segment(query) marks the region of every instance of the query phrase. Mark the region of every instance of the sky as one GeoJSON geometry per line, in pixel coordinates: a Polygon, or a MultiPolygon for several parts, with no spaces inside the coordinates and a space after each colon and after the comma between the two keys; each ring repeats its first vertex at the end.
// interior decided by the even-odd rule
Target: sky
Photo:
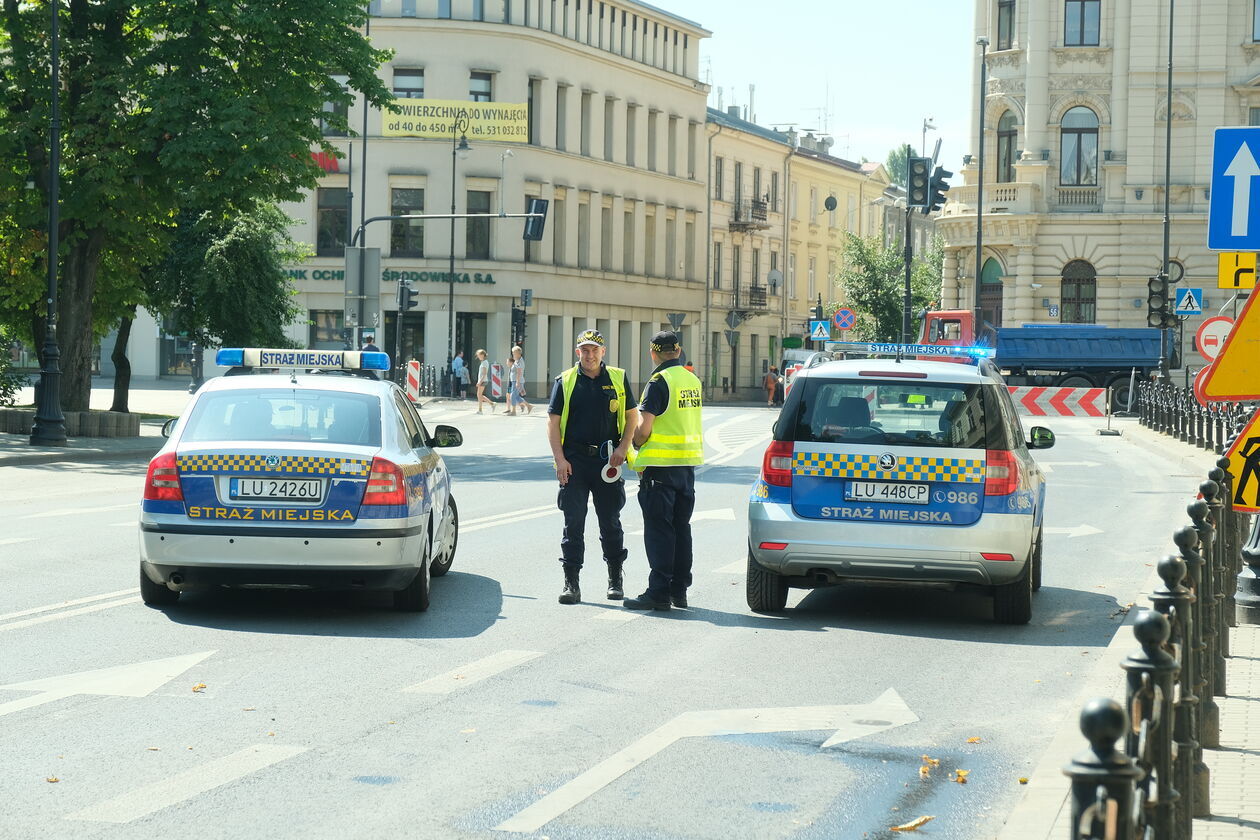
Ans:
{"type": "Polygon", "coordinates": [[[973,29],[973,0],[792,0],[769,4],[720,0],[652,0],[652,5],[695,22],[714,33],[701,47],[700,77],[711,84],[709,107],[718,107],[718,87],[725,106],[749,104],[749,85],[755,85],[753,104],[756,123],[770,128],[794,123],[799,131],[810,128],[829,133],[835,141],[830,154],[858,162],[864,158],[884,162],[891,147],[909,143],[919,151],[924,118],[931,118],[937,130],[927,132],[927,155],[931,154],[937,137],[943,142],[939,162],[954,173],[960,169],[962,155],[972,152],[975,129],[970,116],[972,69],[979,62],[973,29]]]}

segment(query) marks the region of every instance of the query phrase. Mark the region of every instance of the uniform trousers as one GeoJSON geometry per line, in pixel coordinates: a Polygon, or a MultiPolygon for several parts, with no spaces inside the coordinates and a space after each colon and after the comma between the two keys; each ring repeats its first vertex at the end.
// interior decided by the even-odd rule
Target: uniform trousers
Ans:
{"type": "Polygon", "coordinates": [[[579,569],[583,564],[585,547],[584,535],[589,499],[593,498],[596,515],[598,520],[603,558],[607,562],[622,563],[629,554],[624,546],[624,533],[619,516],[625,502],[625,480],[607,483],[602,480],[602,471],[606,462],[602,458],[566,450],[565,455],[572,469],[567,483],[559,489],[558,506],[564,516],[564,526],[561,544],[561,563],[576,565],[579,569]]]}
{"type": "Polygon", "coordinates": [[[653,600],[664,602],[673,596],[684,596],[692,581],[693,548],[690,521],[695,505],[694,483],[688,481],[668,482],[645,477],[641,481],[638,496],[644,519],[644,541],[650,567],[647,593],[653,600]]]}

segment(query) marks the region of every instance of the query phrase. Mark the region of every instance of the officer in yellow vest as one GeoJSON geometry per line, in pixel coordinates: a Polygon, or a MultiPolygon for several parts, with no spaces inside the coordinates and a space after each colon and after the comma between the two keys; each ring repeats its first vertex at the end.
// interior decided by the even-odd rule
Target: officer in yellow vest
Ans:
{"type": "Polygon", "coordinates": [[[608,572],[607,598],[615,600],[623,599],[623,565],[627,555],[620,515],[625,502],[624,478],[607,483],[602,475],[606,466],[616,468],[625,462],[638,416],[637,409],[626,401],[633,392],[624,370],[603,364],[606,348],[604,337],[596,330],[586,330],[577,337],[576,350],[579,362],[555,378],[550,398],[548,435],[560,487],[558,501],[565,523],[560,547],[565,583],[558,602],[571,605],[580,602],[579,574],[584,560],[584,534],[589,496],[593,498],[599,525],[601,548],[608,572]]]}
{"type": "Polygon", "coordinates": [[[638,497],[643,513],[645,547],[650,566],[648,588],[641,596],[624,600],[624,607],[637,610],[667,610],[673,607],[686,608],[693,559],[690,520],[695,504],[694,479],[695,467],[703,462],[700,380],[680,362],[681,348],[677,334],[671,331],[660,331],[651,339],[650,354],[655,368],[645,388],[639,406],[639,424],[633,436],[638,452],[632,468],[642,472],[638,497]]]}

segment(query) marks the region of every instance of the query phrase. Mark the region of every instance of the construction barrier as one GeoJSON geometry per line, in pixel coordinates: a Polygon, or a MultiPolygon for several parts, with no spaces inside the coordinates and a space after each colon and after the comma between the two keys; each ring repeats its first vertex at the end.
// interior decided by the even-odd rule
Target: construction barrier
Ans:
{"type": "Polygon", "coordinates": [[[495,399],[502,398],[503,394],[502,377],[502,365],[495,363],[490,365],[490,396],[495,399]]]}
{"type": "Polygon", "coordinates": [[[1031,416],[1102,417],[1106,415],[1106,388],[1081,388],[1026,386],[1007,386],[1019,414],[1031,416]]]}
{"type": "Polygon", "coordinates": [[[408,397],[414,402],[418,402],[420,397],[420,362],[413,360],[408,363],[406,375],[406,392],[408,397]]]}

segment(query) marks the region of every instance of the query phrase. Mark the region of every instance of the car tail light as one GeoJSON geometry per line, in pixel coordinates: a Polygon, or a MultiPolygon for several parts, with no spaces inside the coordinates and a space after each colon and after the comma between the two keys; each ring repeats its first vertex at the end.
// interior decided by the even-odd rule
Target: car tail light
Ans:
{"type": "Polygon", "coordinates": [[[407,503],[405,478],[401,469],[397,464],[380,457],[373,457],[362,505],[403,505],[407,503]]]}
{"type": "Polygon", "coordinates": [[[986,560],[991,561],[995,561],[1014,562],[1014,556],[1006,553],[1001,553],[981,552],[982,557],[986,560]]]}
{"type": "Polygon", "coordinates": [[[1009,450],[986,450],[985,496],[999,496],[1008,495],[1015,492],[1019,487],[1021,479],[1018,461],[1009,450]]]}
{"type": "Polygon", "coordinates": [[[764,550],[783,550],[787,548],[788,544],[779,542],[761,542],[759,545],[759,549],[764,550]]]}
{"type": "Polygon", "coordinates": [[[789,441],[772,441],[767,448],[763,456],[762,477],[767,484],[778,486],[790,486],[792,482],[793,443],[789,441]]]}
{"type": "Polygon", "coordinates": [[[149,464],[143,494],[143,500],[182,501],[183,497],[175,453],[171,452],[156,456],[149,464]]]}

